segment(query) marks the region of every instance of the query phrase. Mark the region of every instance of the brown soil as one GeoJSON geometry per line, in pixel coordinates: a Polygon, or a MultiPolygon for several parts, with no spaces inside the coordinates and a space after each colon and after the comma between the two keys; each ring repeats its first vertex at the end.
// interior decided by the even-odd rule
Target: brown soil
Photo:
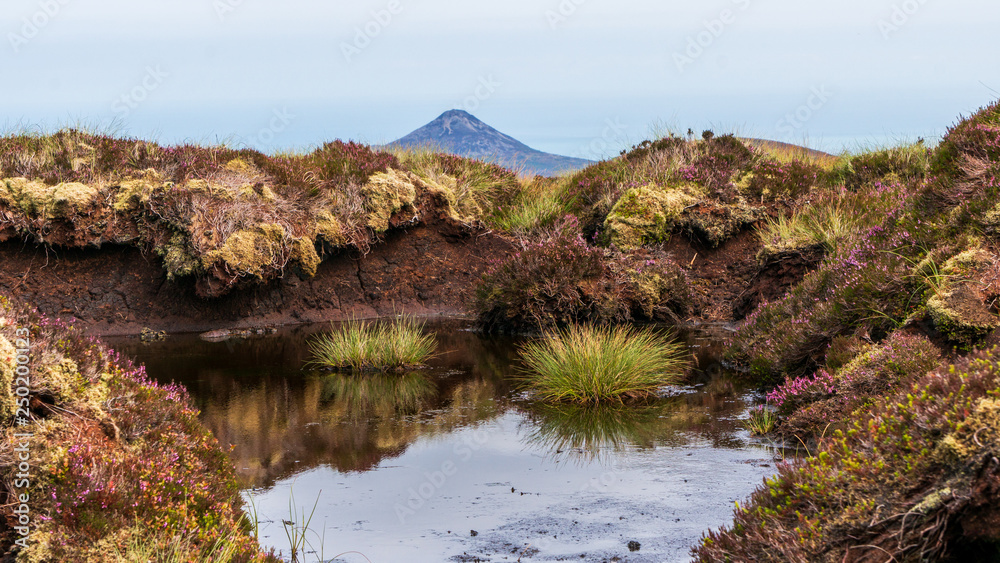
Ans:
{"type": "Polygon", "coordinates": [[[457,315],[466,313],[470,290],[489,261],[511,253],[512,246],[499,236],[470,232],[457,235],[455,229],[441,223],[390,232],[383,243],[373,246],[369,253],[347,252],[324,260],[314,278],[301,279],[293,274],[261,288],[235,291],[218,299],[197,298],[194,283],[169,283],[159,257],[143,253],[132,247],[106,246],[100,249],[56,250],[13,242],[0,243],[0,293],[32,304],[49,317],[77,318],[88,326],[88,332],[105,335],[138,334],[144,327],[171,332],[185,332],[373,317],[402,313],[418,315],[457,315]]]}
{"type": "Polygon", "coordinates": [[[730,322],[734,320],[733,307],[758,271],[756,256],[762,245],[753,231],[744,231],[714,249],[682,236],[675,236],[664,246],[676,262],[682,266],[688,274],[698,316],[687,320],[709,322],[730,322]]]}
{"type": "Polygon", "coordinates": [[[802,280],[806,273],[816,268],[824,257],[824,250],[820,245],[806,249],[784,252],[769,256],[758,269],[744,291],[734,302],[732,312],[734,319],[741,320],[755,310],[761,303],[772,301],[781,297],[793,286],[802,280]]]}
{"type": "MultiPolygon", "coordinates": [[[[323,261],[315,277],[303,279],[291,273],[268,285],[236,290],[220,298],[201,298],[194,281],[168,282],[160,257],[129,246],[106,245],[99,249],[56,249],[10,241],[0,243],[0,293],[32,304],[48,316],[79,319],[91,333],[103,335],[135,335],[145,328],[177,333],[379,317],[396,314],[464,316],[470,314],[470,299],[480,275],[490,263],[514,252],[514,244],[495,234],[462,228],[440,217],[428,217],[429,222],[391,232],[367,254],[344,251],[323,261]]],[[[779,297],[813,266],[812,257],[777,257],[761,267],[756,260],[761,244],[753,231],[745,231],[713,249],[678,234],[664,248],[688,273],[695,302],[690,322],[727,323],[741,318],[761,301],[779,297]]]]}

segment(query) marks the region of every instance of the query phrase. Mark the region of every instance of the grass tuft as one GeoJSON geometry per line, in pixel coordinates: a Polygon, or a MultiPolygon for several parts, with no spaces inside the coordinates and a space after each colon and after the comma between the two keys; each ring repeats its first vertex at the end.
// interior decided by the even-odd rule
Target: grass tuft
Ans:
{"type": "Polygon", "coordinates": [[[408,316],[391,323],[371,323],[355,320],[350,321],[334,331],[321,336],[311,344],[314,364],[329,368],[359,371],[389,371],[418,366],[432,356],[436,348],[435,335],[423,332],[423,324],[408,316]]]}
{"type": "Polygon", "coordinates": [[[653,396],[660,387],[678,382],[689,364],[682,344],[670,341],[648,329],[637,329],[625,326],[613,327],[593,327],[572,325],[566,329],[549,332],[544,340],[526,343],[520,351],[525,367],[525,379],[538,398],[545,401],[587,404],[643,399],[653,396]]]}
{"type": "Polygon", "coordinates": [[[750,409],[748,413],[748,417],[744,422],[744,427],[754,435],[763,436],[773,431],[778,420],[777,414],[765,405],[759,405],[750,409]]]}

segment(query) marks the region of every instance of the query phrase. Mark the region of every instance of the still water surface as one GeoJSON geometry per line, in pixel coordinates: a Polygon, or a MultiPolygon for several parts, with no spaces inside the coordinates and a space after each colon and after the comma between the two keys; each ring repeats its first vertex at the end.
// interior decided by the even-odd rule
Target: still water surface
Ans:
{"type": "Polygon", "coordinates": [[[705,332],[686,335],[699,367],[685,386],[665,389],[661,400],[641,408],[556,408],[531,402],[516,386],[516,339],[480,336],[460,321],[442,321],[427,325],[438,336],[439,354],[427,369],[405,375],[355,376],[318,371],[307,366],[309,338],[329,325],[285,329],[272,336],[215,343],[184,335],[145,345],[131,339],[112,343],[146,365],[151,378],[185,384],[202,412],[202,419],[224,445],[234,445],[232,455],[260,521],[261,543],[290,555],[289,522],[300,525],[310,516],[306,561],[374,562],[513,561],[684,561],[705,530],[731,522],[733,503],[744,498],[775,469],[777,451],[749,436],[740,423],[755,397],[719,365],[720,340],[705,332]]]}

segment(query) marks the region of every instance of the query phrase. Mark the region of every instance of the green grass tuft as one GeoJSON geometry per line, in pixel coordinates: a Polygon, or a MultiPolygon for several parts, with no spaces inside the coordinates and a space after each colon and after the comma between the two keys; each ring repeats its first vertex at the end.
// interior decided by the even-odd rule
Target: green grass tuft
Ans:
{"type": "Polygon", "coordinates": [[[593,327],[573,325],[565,329],[546,333],[546,339],[525,344],[520,351],[525,366],[525,379],[538,398],[545,401],[591,404],[649,398],[662,386],[677,383],[688,366],[687,354],[682,344],[670,341],[648,329],[641,330],[625,326],[613,327],[593,327]]]}
{"type": "Polygon", "coordinates": [[[391,323],[370,323],[354,320],[346,323],[332,332],[321,336],[310,344],[314,363],[324,367],[357,371],[389,371],[422,365],[436,350],[435,335],[423,333],[423,324],[407,316],[391,323]]]}
{"type": "Polygon", "coordinates": [[[748,417],[743,423],[744,427],[754,435],[764,436],[774,430],[778,420],[777,414],[765,405],[760,405],[749,409],[748,417]]]}

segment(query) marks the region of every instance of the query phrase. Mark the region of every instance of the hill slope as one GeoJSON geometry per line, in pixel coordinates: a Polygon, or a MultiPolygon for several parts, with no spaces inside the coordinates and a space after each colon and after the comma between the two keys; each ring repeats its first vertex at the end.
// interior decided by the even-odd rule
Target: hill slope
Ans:
{"type": "Polygon", "coordinates": [[[428,147],[462,156],[495,162],[530,175],[538,174],[546,176],[553,176],[561,173],[579,170],[594,163],[588,160],[552,154],[536,150],[493,128],[467,112],[460,110],[449,110],[426,125],[389,144],[405,148],[428,147]]]}

